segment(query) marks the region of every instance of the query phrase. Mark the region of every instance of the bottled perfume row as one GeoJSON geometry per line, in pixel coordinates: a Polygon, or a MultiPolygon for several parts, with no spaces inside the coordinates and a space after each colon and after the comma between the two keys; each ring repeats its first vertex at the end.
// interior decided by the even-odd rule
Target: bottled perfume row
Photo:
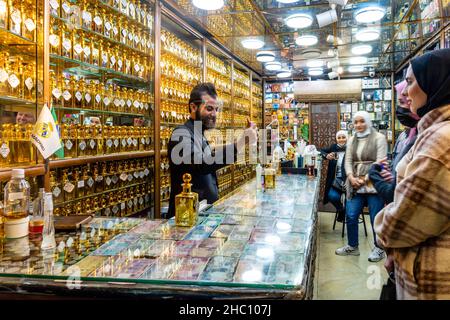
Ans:
{"type": "Polygon", "coordinates": [[[169,201],[171,188],[170,185],[170,178],[169,161],[168,157],[162,157],[161,159],[160,170],[161,170],[160,177],[160,196],[161,202],[168,201],[169,201]]]}
{"type": "Polygon", "coordinates": [[[63,124],[61,127],[61,138],[64,149],[64,156],[67,158],[73,158],[85,156],[94,156],[106,154],[140,151],[148,151],[153,149],[152,130],[150,127],[119,126],[86,125],[76,124],[63,124]]]}
{"type": "Polygon", "coordinates": [[[101,83],[97,80],[86,80],[82,78],[77,79],[77,76],[69,76],[63,73],[58,76],[51,70],[50,85],[52,96],[52,102],[54,106],[69,108],[76,108],[100,111],[106,111],[147,115],[149,114],[153,104],[153,95],[150,91],[117,86],[119,85],[101,83]]]}
{"type": "Polygon", "coordinates": [[[0,0],[0,27],[29,40],[29,41],[36,42],[36,30],[37,26],[36,11],[36,0],[0,0]]]}
{"type": "MultiPolygon", "coordinates": [[[[4,51],[0,53],[0,96],[7,96],[15,98],[28,100],[31,102],[36,100],[36,65],[35,61],[24,60],[23,56],[15,55],[10,55],[8,52],[4,51]]],[[[42,94],[42,87],[41,87],[40,91],[42,94]]],[[[42,86],[41,82],[40,86],[42,86]]]]}
{"type": "Polygon", "coordinates": [[[174,58],[178,58],[182,60],[186,63],[194,67],[200,68],[203,62],[199,48],[195,48],[190,45],[176,36],[172,33],[166,30],[161,31],[162,53],[162,58],[164,59],[168,56],[172,55],[174,58]]]}
{"type": "Polygon", "coordinates": [[[36,160],[36,148],[32,143],[30,137],[34,128],[34,124],[16,124],[4,123],[0,129],[0,167],[7,167],[15,165],[24,166],[34,164],[36,160]]]}
{"type": "Polygon", "coordinates": [[[174,124],[182,124],[189,119],[189,112],[187,104],[183,103],[170,102],[162,100],[160,108],[161,108],[161,122],[169,123],[174,124]]]}
{"type": "Polygon", "coordinates": [[[232,191],[233,185],[233,166],[230,165],[223,168],[217,171],[218,187],[219,197],[222,197],[232,191]]]}
{"type": "Polygon", "coordinates": [[[161,81],[161,85],[160,89],[161,93],[161,99],[169,99],[173,102],[185,103],[187,105],[192,88],[194,87],[196,83],[188,84],[182,81],[177,80],[173,79],[169,79],[163,76],[162,75],[161,81]]]}
{"type": "Polygon", "coordinates": [[[186,62],[178,57],[169,55],[164,55],[160,62],[161,74],[166,78],[170,78],[176,81],[183,82],[189,85],[194,85],[200,82],[201,78],[201,73],[199,67],[194,67],[190,65],[185,63],[186,62]]]}
{"type": "Polygon", "coordinates": [[[160,150],[167,150],[169,141],[173,130],[173,128],[169,127],[162,127],[160,131],[160,150]]]}

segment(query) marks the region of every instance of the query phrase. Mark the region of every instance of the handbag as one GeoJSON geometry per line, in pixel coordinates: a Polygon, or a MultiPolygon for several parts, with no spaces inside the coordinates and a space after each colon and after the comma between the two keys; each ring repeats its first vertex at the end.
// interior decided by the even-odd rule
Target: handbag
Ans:
{"type": "Polygon", "coordinates": [[[343,179],[339,177],[337,177],[333,180],[332,187],[341,192],[345,192],[345,183],[343,179]]]}
{"type": "Polygon", "coordinates": [[[380,296],[380,300],[396,300],[396,286],[395,281],[393,278],[393,274],[392,277],[390,275],[385,285],[383,285],[380,296]]]}

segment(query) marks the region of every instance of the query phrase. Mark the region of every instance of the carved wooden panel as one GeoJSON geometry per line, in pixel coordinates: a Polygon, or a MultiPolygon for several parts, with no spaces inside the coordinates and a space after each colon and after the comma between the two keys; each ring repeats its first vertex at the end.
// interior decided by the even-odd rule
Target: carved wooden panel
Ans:
{"type": "MultiPolygon", "coordinates": [[[[326,147],[336,142],[335,137],[338,127],[338,103],[313,103],[311,106],[311,143],[315,145],[319,149],[326,147]]],[[[324,193],[327,170],[327,163],[324,163],[321,174],[320,198],[320,202],[322,202],[324,193]]],[[[323,210],[320,206],[318,210],[323,210]]]]}

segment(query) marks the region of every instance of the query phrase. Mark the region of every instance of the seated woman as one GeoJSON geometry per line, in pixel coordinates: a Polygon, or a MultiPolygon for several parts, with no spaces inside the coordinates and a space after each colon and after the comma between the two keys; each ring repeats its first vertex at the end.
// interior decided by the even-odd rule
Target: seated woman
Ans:
{"type": "MultiPolygon", "coordinates": [[[[370,115],[364,111],[360,111],[354,114],[353,123],[356,133],[349,140],[347,144],[345,159],[345,169],[347,176],[347,180],[346,185],[347,191],[346,214],[348,245],[336,250],[336,255],[359,255],[358,220],[360,214],[365,206],[368,206],[373,232],[373,222],[376,215],[384,206],[384,202],[377,192],[369,182],[367,177],[370,166],[374,163],[386,157],[387,153],[387,144],[385,136],[373,129],[370,115]]],[[[385,252],[381,249],[377,245],[374,233],[375,246],[370,255],[368,260],[372,262],[377,262],[384,258],[385,252]]]]}
{"type": "Polygon", "coordinates": [[[344,164],[343,166],[346,146],[348,136],[346,131],[342,130],[336,133],[336,139],[337,143],[325,148],[320,151],[323,158],[329,160],[328,167],[323,204],[331,202],[338,212],[337,221],[342,222],[344,219],[344,209],[340,198],[345,191],[344,183],[346,178],[344,164]]]}

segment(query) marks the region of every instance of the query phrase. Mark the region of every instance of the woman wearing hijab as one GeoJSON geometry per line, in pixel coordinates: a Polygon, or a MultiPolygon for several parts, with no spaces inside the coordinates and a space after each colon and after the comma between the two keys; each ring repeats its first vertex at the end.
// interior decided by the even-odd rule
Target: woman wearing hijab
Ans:
{"type": "Polygon", "coordinates": [[[407,99],[407,94],[405,89],[407,86],[406,80],[405,80],[395,86],[398,98],[398,105],[396,109],[396,116],[399,121],[405,128],[405,129],[399,136],[393,150],[391,168],[389,171],[387,160],[386,158],[374,164],[369,171],[369,179],[373,184],[378,193],[384,200],[386,204],[391,203],[394,197],[394,192],[396,184],[396,168],[401,159],[406,155],[413,145],[417,137],[417,128],[416,128],[419,118],[417,115],[412,113],[410,109],[410,104],[407,99]]]}
{"type": "Polygon", "coordinates": [[[327,148],[322,149],[321,152],[323,158],[329,160],[328,167],[323,204],[332,203],[338,212],[337,221],[342,222],[345,214],[341,199],[342,193],[346,191],[344,187],[345,179],[345,169],[343,165],[347,140],[348,136],[346,131],[341,130],[336,133],[336,139],[337,143],[333,144],[327,148]]]}
{"type": "Polygon", "coordinates": [[[378,214],[375,221],[375,229],[380,244],[392,253],[395,267],[397,299],[450,299],[450,119],[450,48],[430,52],[411,61],[406,77],[408,85],[407,90],[408,99],[411,104],[411,111],[421,117],[418,126],[418,136],[414,145],[397,166],[397,185],[394,196],[394,201],[378,214]]]}
{"type": "MultiPolygon", "coordinates": [[[[358,234],[359,216],[365,206],[368,206],[372,227],[375,216],[384,207],[384,202],[367,178],[369,169],[372,164],[385,158],[387,154],[387,144],[385,136],[375,130],[372,126],[370,115],[364,111],[358,111],[353,118],[353,123],[356,133],[349,140],[346,148],[345,161],[345,169],[347,176],[346,186],[347,190],[346,215],[348,244],[336,250],[335,254],[344,256],[351,255],[360,255],[358,247],[359,243],[358,234]]],[[[368,258],[369,261],[376,262],[384,258],[384,250],[378,247],[375,240],[375,246],[368,258]]]]}

